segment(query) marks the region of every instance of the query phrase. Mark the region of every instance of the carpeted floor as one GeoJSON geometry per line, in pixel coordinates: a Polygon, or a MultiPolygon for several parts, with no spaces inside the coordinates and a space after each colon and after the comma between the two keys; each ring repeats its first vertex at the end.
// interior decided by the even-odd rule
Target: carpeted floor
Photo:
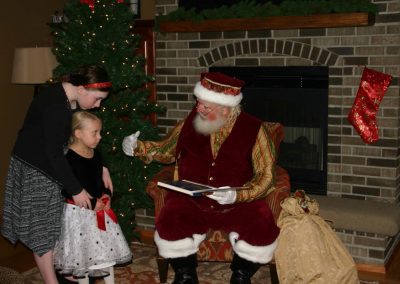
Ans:
{"type": "MultiPolygon", "coordinates": [[[[133,262],[127,266],[115,268],[115,284],[128,284],[132,283],[137,284],[154,284],[159,283],[158,273],[156,261],[156,251],[155,247],[139,243],[133,243],[132,246],[133,258],[133,262]]],[[[225,284],[229,283],[231,272],[229,268],[229,263],[213,262],[200,262],[198,268],[198,273],[200,284],[225,284]]],[[[257,273],[253,276],[252,281],[253,284],[270,284],[269,272],[268,265],[261,267],[257,273]]],[[[37,269],[33,268],[22,275],[25,277],[24,284],[44,284],[37,269]]],[[[170,267],[167,283],[172,283],[174,274],[170,267]]],[[[380,284],[376,281],[360,281],[360,283],[367,284],[380,284]]],[[[96,284],[105,283],[101,280],[97,280],[96,284]]]]}
{"type": "MultiPolygon", "coordinates": [[[[132,264],[122,267],[115,268],[115,280],[116,284],[127,284],[131,283],[138,284],[154,284],[159,283],[158,273],[156,261],[156,251],[155,247],[138,243],[132,243],[133,260],[132,264]]],[[[231,272],[229,268],[229,263],[211,262],[199,262],[198,273],[200,284],[224,284],[229,283],[231,272]]],[[[254,284],[270,284],[268,266],[263,266],[252,278],[254,284]]],[[[24,273],[25,280],[25,284],[41,284],[43,283],[37,269],[35,268],[24,273]]],[[[172,283],[174,274],[172,269],[170,268],[168,276],[168,283],[172,283]]],[[[99,280],[95,282],[98,284],[103,283],[103,280],[99,280]]]]}

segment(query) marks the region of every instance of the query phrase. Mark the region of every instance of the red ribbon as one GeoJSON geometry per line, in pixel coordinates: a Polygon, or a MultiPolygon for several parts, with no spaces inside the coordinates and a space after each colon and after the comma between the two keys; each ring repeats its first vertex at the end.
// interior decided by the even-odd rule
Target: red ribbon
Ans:
{"type": "MultiPolygon", "coordinates": [[[[114,211],[110,208],[111,209],[96,211],[96,213],[97,225],[100,230],[106,231],[105,217],[106,213],[114,223],[117,224],[118,222],[117,217],[114,211]]],[[[104,204],[107,204],[109,200],[109,198],[108,197],[104,197],[100,199],[102,200],[104,204]]],[[[66,202],[69,204],[75,205],[74,201],[71,199],[66,199],[66,202]]]]}
{"type": "Polygon", "coordinates": [[[112,85],[112,83],[110,82],[101,82],[97,83],[93,83],[85,85],[83,85],[83,87],[88,88],[98,89],[102,88],[111,87],[112,85]]]}
{"type": "MultiPolygon", "coordinates": [[[[111,208],[107,210],[104,210],[96,211],[97,223],[98,228],[102,230],[106,231],[105,218],[105,214],[107,214],[113,222],[117,224],[118,223],[116,214],[114,212],[111,208]]],[[[102,200],[104,204],[107,204],[109,200],[107,197],[104,197],[100,199],[102,200]]]]}

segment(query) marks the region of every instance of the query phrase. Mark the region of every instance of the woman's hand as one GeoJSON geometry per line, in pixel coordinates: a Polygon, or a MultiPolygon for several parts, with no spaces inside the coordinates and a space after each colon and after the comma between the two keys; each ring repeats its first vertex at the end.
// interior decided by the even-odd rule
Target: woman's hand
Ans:
{"type": "Polygon", "coordinates": [[[90,199],[92,199],[92,197],[84,188],[79,194],[72,196],[73,200],[75,204],[76,205],[82,208],[91,209],[91,204],[90,199]]]}
{"type": "Polygon", "coordinates": [[[102,178],[104,185],[107,188],[113,193],[113,185],[110,174],[108,168],[104,167],[103,166],[102,178]]]}

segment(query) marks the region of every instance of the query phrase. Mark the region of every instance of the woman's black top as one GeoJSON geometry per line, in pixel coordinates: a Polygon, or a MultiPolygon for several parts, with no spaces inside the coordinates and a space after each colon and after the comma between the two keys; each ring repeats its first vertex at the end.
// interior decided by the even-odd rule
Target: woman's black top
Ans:
{"type": "Polygon", "coordinates": [[[55,83],[57,84],[45,85],[39,89],[38,95],[33,100],[28,110],[22,127],[19,132],[13,151],[13,155],[17,158],[42,172],[52,179],[61,184],[69,194],[75,195],[81,192],[82,188],[78,180],[73,173],[71,168],[64,154],[71,132],[71,127],[72,113],[69,102],[64,89],[61,83],[55,83]]]}

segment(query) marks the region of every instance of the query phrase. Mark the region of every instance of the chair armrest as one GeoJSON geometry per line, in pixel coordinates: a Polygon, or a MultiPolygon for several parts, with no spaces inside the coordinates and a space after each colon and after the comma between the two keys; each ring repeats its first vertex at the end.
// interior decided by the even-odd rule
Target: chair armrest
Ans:
{"type": "Polygon", "coordinates": [[[150,196],[153,199],[155,208],[155,217],[157,218],[165,202],[166,191],[162,188],[157,186],[157,182],[160,180],[172,180],[173,178],[174,171],[175,165],[170,165],[172,166],[165,166],[162,170],[155,174],[153,178],[148,184],[146,188],[146,191],[150,196]]]}
{"type": "Polygon", "coordinates": [[[269,122],[265,121],[264,124],[267,130],[269,135],[273,142],[277,153],[279,153],[280,149],[280,145],[284,138],[284,128],[282,124],[277,122],[269,122]]]}
{"type": "Polygon", "coordinates": [[[291,190],[290,182],[290,178],[288,172],[284,169],[276,165],[275,187],[274,191],[267,195],[266,200],[266,201],[270,208],[273,214],[275,220],[276,222],[278,218],[281,211],[281,201],[283,200],[290,195],[290,188],[291,190]]]}

